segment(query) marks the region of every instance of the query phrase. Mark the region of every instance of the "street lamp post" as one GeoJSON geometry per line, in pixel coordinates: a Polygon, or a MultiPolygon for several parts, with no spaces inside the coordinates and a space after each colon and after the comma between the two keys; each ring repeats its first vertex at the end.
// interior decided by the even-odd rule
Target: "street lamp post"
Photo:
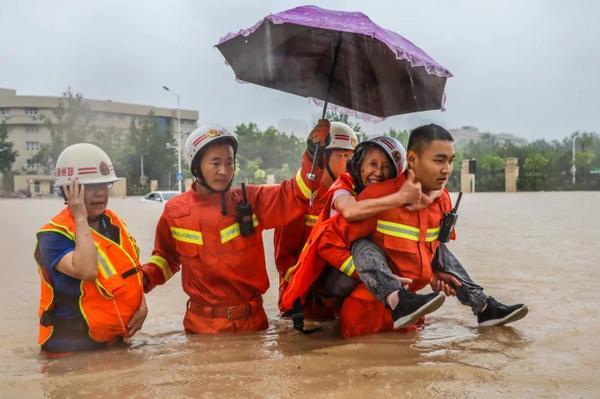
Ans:
{"type": "Polygon", "coordinates": [[[572,183],[574,187],[576,183],[576,174],[575,155],[575,150],[576,152],[575,146],[576,140],[578,136],[576,135],[573,136],[572,147],[572,165],[571,169],[572,177],[572,183]]]}
{"type": "Polygon", "coordinates": [[[180,97],[179,93],[172,91],[168,86],[163,86],[163,89],[171,93],[176,96],[177,100],[177,119],[178,123],[177,136],[177,142],[178,164],[178,171],[177,175],[178,187],[178,191],[182,193],[182,182],[183,178],[181,166],[181,129],[180,106],[180,97]]]}

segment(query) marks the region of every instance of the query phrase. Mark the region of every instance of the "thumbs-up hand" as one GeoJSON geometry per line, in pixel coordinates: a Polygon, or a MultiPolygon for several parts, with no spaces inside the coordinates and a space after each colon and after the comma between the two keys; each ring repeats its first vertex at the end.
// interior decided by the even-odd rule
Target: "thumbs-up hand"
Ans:
{"type": "Polygon", "coordinates": [[[399,198],[401,202],[401,206],[411,205],[419,202],[423,194],[421,184],[415,181],[415,173],[411,170],[407,171],[406,179],[402,186],[398,192],[399,198]]]}
{"type": "Polygon", "coordinates": [[[406,188],[405,194],[407,200],[404,205],[407,210],[412,211],[416,211],[424,209],[430,205],[437,198],[441,195],[442,190],[434,191],[427,193],[423,193],[421,183],[415,181],[415,173],[411,170],[407,170],[407,178],[400,191],[401,193],[406,188]]]}

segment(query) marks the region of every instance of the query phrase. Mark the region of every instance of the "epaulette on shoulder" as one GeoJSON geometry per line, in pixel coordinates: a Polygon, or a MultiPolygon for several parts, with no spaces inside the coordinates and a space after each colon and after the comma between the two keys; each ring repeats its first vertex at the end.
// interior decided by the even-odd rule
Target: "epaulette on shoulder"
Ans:
{"type": "Polygon", "coordinates": [[[452,207],[452,200],[449,191],[445,188],[444,188],[439,198],[440,201],[443,206],[447,209],[451,209],[452,207]]]}
{"type": "Polygon", "coordinates": [[[177,218],[189,215],[191,212],[188,202],[186,200],[186,196],[190,195],[190,192],[185,192],[170,199],[165,205],[165,211],[172,217],[177,218]]]}

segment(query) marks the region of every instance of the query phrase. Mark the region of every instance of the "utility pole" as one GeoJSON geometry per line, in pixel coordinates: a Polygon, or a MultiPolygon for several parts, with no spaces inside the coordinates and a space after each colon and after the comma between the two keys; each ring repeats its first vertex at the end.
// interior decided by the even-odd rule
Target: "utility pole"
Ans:
{"type": "Polygon", "coordinates": [[[180,97],[179,93],[172,91],[168,86],[163,86],[163,89],[171,93],[176,96],[177,100],[177,142],[178,164],[178,171],[176,176],[178,184],[178,190],[181,194],[182,190],[182,182],[183,178],[181,166],[181,128],[180,105],[180,97]]]}
{"type": "Polygon", "coordinates": [[[576,149],[575,145],[578,135],[574,133],[573,137],[572,146],[572,168],[571,166],[572,182],[573,186],[575,186],[576,182],[576,167],[575,163],[576,149]]]}

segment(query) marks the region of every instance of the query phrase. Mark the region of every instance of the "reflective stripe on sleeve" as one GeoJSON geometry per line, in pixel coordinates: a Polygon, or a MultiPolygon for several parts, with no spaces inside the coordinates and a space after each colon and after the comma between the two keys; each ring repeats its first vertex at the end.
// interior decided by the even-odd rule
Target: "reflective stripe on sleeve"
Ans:
{"type": "Polygon", "coordinates": [[[297,264],[288,269],[285,273],[284,278],[285,281],[288,282],[291,280],[292,275],[294,271],[297,267],[297,264]]]}
{"type": "Polygon", "coordinates": [[[161,270],[165,280],[166,281],[171,278],[173,274],[171,268],[170,268],[166,259],[160,256],[156,255],[152,255],[147,262],[157,265],[161,270]]]}
{"type": "Polygon", "coordinates": [[[340,268],[340,272],[341,271],[349,276],[352,276],[355,270],[355,267],[352,256],[349,256],[343,263],[340,268]]]}
{"type": "Polygon", "coordinates": [[[170,227],[171,232],[172,236],[175,240],[199,245],[203,245],[202,233],[197,231],[190,230],[174,227],[170,227]]]}
{"type": "Polygon", "coordinates": [[[312,191],[311,190],[304,181],[302,175],[302,171],[298,170],[297,174],[295,179],[303,195],[306,199],[310,199],[312,191]]]}
{"type": "Polygon", "coordinates": [[[315,225],[317,221],[318,217],[317,215],[307,214],[305,216],[305,225],[311,227],[315,225]]]}

